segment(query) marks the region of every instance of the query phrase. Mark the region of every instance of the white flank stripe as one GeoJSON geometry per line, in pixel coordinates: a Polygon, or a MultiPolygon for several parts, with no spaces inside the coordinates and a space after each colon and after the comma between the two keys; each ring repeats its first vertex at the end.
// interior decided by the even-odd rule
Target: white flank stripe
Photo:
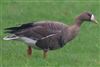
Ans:
{"type": "Polygon", "coordinates": [[[45,37],[44,37],[40,39],[44,39],[55,35],[57,34],[53,34],[49,35],[45,37]]]}

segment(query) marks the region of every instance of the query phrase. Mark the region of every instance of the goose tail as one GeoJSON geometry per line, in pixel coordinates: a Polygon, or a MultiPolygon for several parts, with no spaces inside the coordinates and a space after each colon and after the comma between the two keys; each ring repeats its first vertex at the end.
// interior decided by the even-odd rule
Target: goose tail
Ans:
{"type": "Polygon", "coordinates": [[[13,34],[11,35],[6,36],[2,39],[5,40],[15,40],[19,38],[19,37],[13,34]]]}

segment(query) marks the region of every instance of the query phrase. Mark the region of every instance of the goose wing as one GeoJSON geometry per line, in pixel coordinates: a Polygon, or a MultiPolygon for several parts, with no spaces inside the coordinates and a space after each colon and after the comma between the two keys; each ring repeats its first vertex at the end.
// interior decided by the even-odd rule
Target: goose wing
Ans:
{"type": "MultiPolygon", "coordinates": [[[[8,29],[6,30],[10,30],[10,34],[11,33],[18,35],[16,36],[27,37],[33,39],[39,39],[52,36],[53,35],[59,32],[61,32],[62,29],[66,27],[65,25],[61,23],[57,23],[49,22],[47,23],[46,21],[42,23],[32,23],[24,24],[19,27],[6,28],[8,29]]],[[[9,32],[8,32],[8,33],[9,33],[9,32]]]]}

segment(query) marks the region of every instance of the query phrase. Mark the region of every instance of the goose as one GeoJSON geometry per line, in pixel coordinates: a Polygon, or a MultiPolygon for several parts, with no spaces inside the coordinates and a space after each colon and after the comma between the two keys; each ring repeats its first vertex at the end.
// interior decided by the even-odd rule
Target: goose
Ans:
{"type": "Polygon", "coordinates": [[[61,22],[55,21],[39,21],[23,24],[22,25],[15,27],[5,28],[5,32],[8,33],[9,33],[9,35],[4,37],[3,39],[6,40],[16,40],[21,41],[27,44],[28,47],[27,52],[30,57],[32,54],[32,48],[40,50],[43,50],[43,57],[46,58],[47,56],[48,51],[50,50],[54,50],[60,48],[61,48],[70,41],[74,39],[76,37],[80,30],[80,27],[84,21],[90,21],[94,23],[98,23],[97,22],[94,15],[92,13],[88,12],[84,12],[82,13],[78,16],[76,18],[73,24],[69,25],[67,25],[61,22]]]}

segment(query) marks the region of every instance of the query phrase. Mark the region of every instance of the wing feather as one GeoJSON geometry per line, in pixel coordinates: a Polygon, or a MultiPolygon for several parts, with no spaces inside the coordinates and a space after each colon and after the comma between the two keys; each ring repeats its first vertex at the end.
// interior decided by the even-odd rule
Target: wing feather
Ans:
{"type": "Polygon", "coordinates": [[[27,27],[27,29],[25,24],[24,27],[26,28],[19,30],[21,31],[17,31],[13,34],[15,34],[22,37],[28,37],[34,39],[39,39],[47,37],[53,35],[51,34],[55,34],[61,32],[63,28],[64,29],[66,26],[64,24],[60,23],[56,23],[48,22],[50,23],[43,22],[45,23],[33,23],[31,27],[27,27]],[[33,27],[32,28],[32,26],[33,26],[33,27]]]}

